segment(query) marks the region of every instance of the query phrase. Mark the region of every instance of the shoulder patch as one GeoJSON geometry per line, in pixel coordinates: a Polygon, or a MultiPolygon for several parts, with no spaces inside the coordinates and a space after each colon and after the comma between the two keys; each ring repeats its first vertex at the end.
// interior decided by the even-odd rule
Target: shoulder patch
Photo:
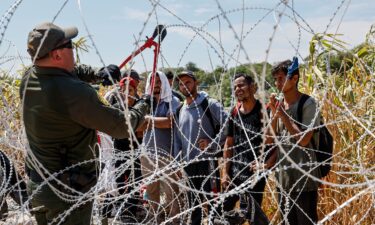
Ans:
{"type": "Polygon", "coordinates": [[[110,106],[109,102],[101,95],[98,93],[97,94],[99,101],[103,103],[104,105],[109,106],[110,106]]]}

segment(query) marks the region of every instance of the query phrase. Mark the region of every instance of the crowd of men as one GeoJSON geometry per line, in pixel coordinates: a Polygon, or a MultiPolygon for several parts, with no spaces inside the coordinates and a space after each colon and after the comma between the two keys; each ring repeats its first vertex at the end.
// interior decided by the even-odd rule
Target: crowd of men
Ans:
{"type": "MultiPolygon", "coordinates": [[[[113,137],[115,152],[126,156],[115,159],[114,166],[121,172],[116,175],[117,191],[127,197],[116,203],[122,223],[147,223],[136,216],[143,203],[130,183],[143,182],[146,187],[147,199],[152,216],[147,220],[149,224],[186,224],[201,225],[206,218],[209,225],[226,219],[234,224],[241,224],[245,219],[254,224],[270,224],[261,208],[268,170],[279,168],[276,172],[279,207],[283,224],[315,224],[317,220],[317,192],[319,184],[314,178],[321,178],[319,167],[315,167],[316,157],[311,143],[318,137],[311,127],[319,126],[320,120],[317,103],[311,96],[304,102],[302,120],[297,119],[298,104],[303,94],[298,90],[299,74],[298,63],[287,60],[276,65],[271,71],[277,88],[284,96],[281,100],[273,93],[267,103],[256,98],[257,84],[249,74],[236,74],[233,79],[233,90],[236,100],[236,105],[227,112],[221,103],[204,92],[198,90],[199,81],[193,71],[183,71],[178,73],[157,71],[146,78],[146,90],[139,90],[139,83],[142,79],[134,69],[121,73],[118,67],[111,65],[98,70],[88,66],[74,64],[72,40],[79,33],[76,28],[61,28],[51,23],[44,23],[35,27],[28,35],[28,51],[33,60],[33,66],[26,71],[21,84],[20,95],[23,102],[23,120],[29,145],[26,160],[26,171],[29,178],[27,185],[32,211],[38,224],[90,224],[94,199],[90,195],[100,173],[98,162],[97,130],[113,137]],[[103,98],[89,85],[90,81],[113,85],[112,90],[103,98]],[[238,201],[245,215],[233,213],[238,201]],[[130,161],[133,166],[123,170],[123,165],[130,161]],[[134,157],[133,149],[140,153],[140,157],[134,157]],[[173,90],[173,81],[177,84],[179,90],[173,90]]],[[[111,216],[107,208],[103,216],[111,216]]]]}

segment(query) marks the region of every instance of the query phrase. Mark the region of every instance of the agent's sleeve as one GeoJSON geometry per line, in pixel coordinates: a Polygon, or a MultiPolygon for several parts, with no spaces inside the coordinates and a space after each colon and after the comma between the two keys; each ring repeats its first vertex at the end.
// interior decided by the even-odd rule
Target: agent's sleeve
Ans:
{"type": "Polygon", "coordinates": [[[74,69],[73,73],[81,80],[90,83],[94,83],[98,82],[102,80],[102,76],[101,78],[98,72],[99,70],[100,69],[83,64],[77,64],[74,68],[74,69]]]}
{"type": "Polygon", "coordinates": [[[82,85],[79,91],[76,91],[75,96],[69,100],[67,105],[69,114],[71,119],[85,127],[97,130],[105,133],[115,138],[125,138],[129,137],[129,129],[135,130],[141,123],[144,119],[144,117],[149,111],[149,105],[144,102],[137,103],[132,109],[125,113],[118,109],[109,106],[104,103],[106,102],[100,99],[96,91],[88,85],[82,85]],[[129,121],[125,118],[129,118],[129,121]]]}

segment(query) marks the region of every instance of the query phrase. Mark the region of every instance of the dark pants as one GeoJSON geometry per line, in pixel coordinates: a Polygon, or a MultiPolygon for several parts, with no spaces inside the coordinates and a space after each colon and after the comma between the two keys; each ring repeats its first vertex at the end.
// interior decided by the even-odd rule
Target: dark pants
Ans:
{"type": "MultiPolygon", "coordinates": [[[[135,183],[139,183],[142,178],[141,170],[140,165],[140,161],[137,157],[134,164],[134,180],[133,180],[131,168],[126,169],[123,173],[119,175],[116,179],[117,186],[120,196],[124,196],[134,191],[134,186],[128,184],[135,183]]],[[[141,205],[141,197],[138,191],[137,196],[134,193],[130,196],[126,196],[126,201],[121,198],[117,203],[119,206],[121,203],[121,207],[123,212],[123,216],[126,216],[134,218],[141,205]]],[[[115,165],[116,169],[120,168],[121,164],[125,161],[116,161],[115,165]]]]}
{"type": "MultiPolygon", "coordinates": [[[[234,208],[237,201],[241,200],[242,203],[245,200],[245,206],[247,211],[246,218],[251,224],[258,225],[262,225],[269,224],[269,220],[262,210],[261,207],[263,196],[264,188],[266,183],[266,179],[262,177],[262,179],[258,181],[256,185],[251,189],[247,189],[245,194],[239,195],[235,195],[228,197],[224,200],[223,207],[224,211],[228,212],[234,208]],[[240,197],[245,198],[245,199],[240,199],[240,197]]],[[[230,188],[232,189],[244,183],[238,179],[233,180],[230,188]]],[[[241,203],[240,205],[242,210],[241,203]]]]}
{"type": "Polygon", "coordinates": [[[85,202],[79,202],[69,203],[63,200],[53,192],[45,182],[41,188],[41,183],[35,182],[29,180],[27,187],[29,193],[32,197],[31,201],[32,205],[35,209],[33,213],[34,216],[38,225],[56,224],[67,225],[91,225],[91,218],[93,202],[92,200],[85,202]]]}
{"type": "Polygon", "coordinates": [[[4,184],[6,184],[5,189],[7,190],[4,195],[0,197],[1,198],[0,203],[1,204],[0,217],[1,218],[4,216],[1,214],[7,212],[7,205],[5,199],[6,195],[9,194],[15,202],[21,205],[28,200],[27,189],[26,184],[22,178],[16,171],[15,167],[14,166],[10,161],[8,157],[1,151],[0,152],[0,164],[1,168],[0,172],[3,179],[4,184]]]}
{"type": "MultiPolygon", "coordinates": [[[[131,183],[140,183],[142,178],[140,162],[139,158],[135,158],[133,167],[134,169],[134,174],[132,174],[132,168],[131,166],[125,169],[123,165],[131,160],[131,144],[134,148],[138,147],[136,140],[131,143],[131,141],[128,137],[123,139],[114,139],[115,157],[117,159],[122,159],[120,160],[116,160],[115,163],[116,172],[120,173],[116,178],[117,187],[120,195],[120,198],[114,202],[111,200],[113,196],[109,196],[104,203],[103,213],[106,217],[110,217],[110,213],[114,207],[118,210],[121,210],[120,215],[120,219],[127,219],[134,220],[136,214],[140,209],[141,201],[142,197],[141,197],[139,192],[130,196],[128,194],[134,191],[134,187],[131,183]]],[[[142,142],[142,138],[137,138],[138,142],[142,142]]]]}
{"type": "MultiPolygon", "coordinates": [[[[140,192],[133,193],[130,197],[128,193],[132,193],[134,191],[134,187],[132,183],[139,183],[142,178],[140,166],[140,160],[137,158],[134,163],[134,181],[133,176],[131,168],[127,168],[123,172],[121,166],[128,161],[124,160],[116,160],[115,165],[116,170],[121,170],[121,173],[116,177],[116,181],[119,194],[119,199],[114,202],[110,200],[114,197],[109,195],[108,194],[106,202],[104,202],[103,213],[106,217],[110,217],[111,212],[114,207],[118,210],[121,210],[120,219],[128,219],[136,221],[136,213],[141,210],[142,204],[142,196],[140,196],[140,192]]],[[[139,189],[141,187],[135,187],[139,189]]]]}
{"type": "Polygon", "coordinates": [[[311,225],[315,224],[318,220],[317,213],[317,209],[318,191],[310,191],[308,192],[291,192],[290,194],[283,192],[279,194],[279,204],[281,211],[284,225],[288,224],[291,225],[311,225]],[[285,203],[288,199],[288,204],[285,203]],[[287,224],[286,219],[288,222],[287,224]]]}
{"type": "MultiPolygon", "coordinates": [[[[203,216],[203,206],[205,202],[211,198],[210,196],[201,194],[194,191],[197,190],[207,192],[211,192],[212,188],[211,187],[210,179],[206,179],[211,172],[209,168],[209,161],[200,161],[195,163],[191,163],[185,167],[185,171],[188,176],[190,188],[194,190],[188,192],[189,208],[197,207],[191,212],[191,225],[201,225],[203,216]]],[[[215,176],[219,176],[217,172],[215,176]]],[[[217,178],[216,182],[218,183],[219,181],[217,178]]]]}

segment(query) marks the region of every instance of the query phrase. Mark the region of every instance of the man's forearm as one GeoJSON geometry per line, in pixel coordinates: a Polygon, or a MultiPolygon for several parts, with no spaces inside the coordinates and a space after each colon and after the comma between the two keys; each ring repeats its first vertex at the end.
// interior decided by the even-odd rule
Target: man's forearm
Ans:
{"type": "Polygon", "coordinates": [[[311,131],[307,133],[303,133],[303,132],[295,123],[291,121],[289,116],[285,114],[284,113],[281,117],[282,121],[286,128],[296,141],[298,141],[298,143],[297,144],[301,146],[306,146],[310,141],[312,137],[313,131],[311,131]]]}
{"type": "Polygon", "coordinates": [[[277,118],[273,117],[271,117],[271,124],[266,127],[266,130],[265,135],[266,135],[265,139],[266,139],[265,143],[266,145],[274,143],[274,139],[276,135],[277,129],[277,118]]]}
{"type": "Polygon", "coordinates": [[[292,136],[293,134],[293,136],[299,133],[300,131],[296,125],[291,121],[289,116],[286,114],[282,114],[281,119],[285,127],[292,136]]]}
{"type": "Polygon", "coordinates": [[[273,149],[275,150],[272,150],[272,152],[270,156],[265,162],[265,166],[268,170],[269,169],[275,165],[277,158],[277,150],[273,149]]]}
{"type": "Polygon", "coordinates": [[[162,129],[171,128],[172,126],[171,118],[169,117],[146,117],[147,123],[148,121],[149,126],[151,126],[153,122],[154,127],[157,128],[162,129]]]}
{"type": "Polygon", "coordinates": [[[231,153],[231,150],[224,150],[224,157],[223,168],[226,173],[229,173],[229,169],[231,165],[231,161],[230,161],[232,157],[232,154],[228,152],[230,151],[231,153]]]}

